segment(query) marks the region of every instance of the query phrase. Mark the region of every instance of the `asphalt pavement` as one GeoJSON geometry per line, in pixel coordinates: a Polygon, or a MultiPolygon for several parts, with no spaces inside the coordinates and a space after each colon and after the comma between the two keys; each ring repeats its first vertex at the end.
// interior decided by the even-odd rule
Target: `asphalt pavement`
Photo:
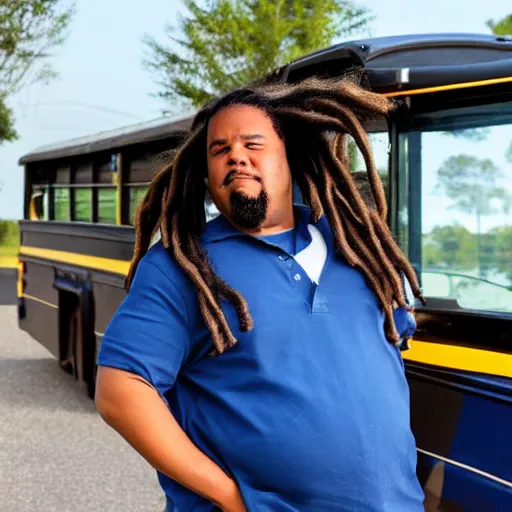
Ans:
{"type": "Polygon", "coordinates": [[[85,389],[61,370],[51,355],[28,335],[17,328],[16,310],[14,306],[0,306],[0,512],[161,512],[164,507],[164,499],[154,471],[119,435],[107,426],[96,412],[93,401],[87,398],[85,389]]]}

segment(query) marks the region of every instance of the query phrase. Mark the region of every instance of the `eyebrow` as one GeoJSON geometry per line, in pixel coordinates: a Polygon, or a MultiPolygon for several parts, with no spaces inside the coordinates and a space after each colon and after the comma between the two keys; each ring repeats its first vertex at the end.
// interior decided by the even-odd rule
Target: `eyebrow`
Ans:
{"type": "MultiPolygon", "coordinates": [[[[261,134],[244,134],[239,137],[244,140],[258,140],[265,139],[265,137],[261,134]]],[[[228,142],[224,139],[214,139],[210,144],[208,149],[210,150],[216,146],[219,146],[224,145],[228,142]]]]}

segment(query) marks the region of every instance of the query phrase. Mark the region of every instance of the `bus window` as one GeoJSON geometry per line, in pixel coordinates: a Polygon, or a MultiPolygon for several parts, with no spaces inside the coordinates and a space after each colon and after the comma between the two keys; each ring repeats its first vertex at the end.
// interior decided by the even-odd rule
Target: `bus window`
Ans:
{"type": "Polygon", "coordinates": [[[129,189],[129,220],[131,224],[133,224],[135,215],[140,204],[144,198],[148,190],[149,186],[145,185],[143,186],[131,186],[129,189]]]}
{"type": "Polygon", "coordinates": [[[75,188],[75,212],[74,217],[75,221],[82,222],[92,222],[92,189],[88,188],[75,188]]]}
{"type": "Polygon", "coordinates": [[[98,222],[106,224],[115,224],[116,222],[117,188],[99,188],[98,191],[98,222]]]}
{"type": "Polygon", "coordinates": [[[70,197],[69,188],[59,188],[54,188],[54,220],[59,221],[70,221],[70,197]]]}
{"type": "Polygon", "coordinates": [[[460,306],[467,309],[512,312],[512,174],[512,103],[457,110],[422,116],[414,130],[401,135],[402,154],[417,155],[406,160],[411,191],[419,200],[409,202],[409,257],[421,270],[422,285],[426,296],[455,298],[460,306]]]}

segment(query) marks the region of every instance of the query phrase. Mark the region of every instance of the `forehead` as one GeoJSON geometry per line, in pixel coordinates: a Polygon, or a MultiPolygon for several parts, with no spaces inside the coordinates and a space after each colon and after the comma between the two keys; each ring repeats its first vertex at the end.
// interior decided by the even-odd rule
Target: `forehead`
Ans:
{"type": "Polygon", "coordinates": [[[272,124],[272,121],[264,111],[256,107],[244,105],[238,105],[226,108],[215,114],[208,124],[208,140],[219,137],[235,136],[239,134],[256,133],[262,134],[267,136],[271,134],[277,135],[272,124]]]}

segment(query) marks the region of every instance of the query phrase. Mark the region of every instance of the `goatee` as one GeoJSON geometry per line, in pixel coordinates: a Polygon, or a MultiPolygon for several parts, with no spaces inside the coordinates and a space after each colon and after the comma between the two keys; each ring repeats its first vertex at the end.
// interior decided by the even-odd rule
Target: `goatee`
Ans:
{"type": "Polygon", "coordinates": [[[232,192],[230,196],[231,212],[231,219],[234,224],[245,229],[256,229],[262,224],[266,216],[268,204],[268,196],[263,188],[257,197],[250,197],[240,192],[232,192]]]}

